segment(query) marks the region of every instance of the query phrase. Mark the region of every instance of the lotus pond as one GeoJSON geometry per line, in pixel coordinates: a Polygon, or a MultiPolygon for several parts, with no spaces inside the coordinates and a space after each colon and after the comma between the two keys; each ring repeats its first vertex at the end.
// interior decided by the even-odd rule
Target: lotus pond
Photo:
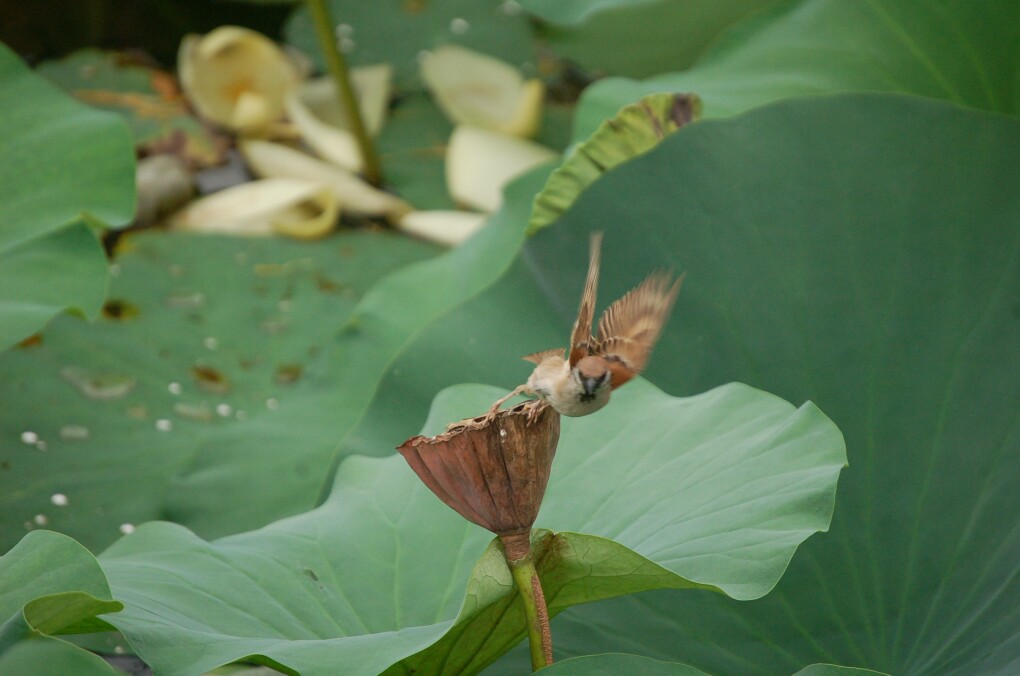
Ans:
{"type": "Polygon", "coordinates": [[[350,0],[100,0],[88,3],[0,3],[0,122],[0,674],[551,674],[751,675],[1014,674],[1020,671],[1020,10],[1018,2],[787,0],[407,0],[369,3],[350,0]],[[569,345],[596,231],[603,233],[598,312],[659,269],[685,276],[647,368],[593,415],[570,417],[513,406],[490,420],[479,416],[532,372],[520,356],[569,345]]]}

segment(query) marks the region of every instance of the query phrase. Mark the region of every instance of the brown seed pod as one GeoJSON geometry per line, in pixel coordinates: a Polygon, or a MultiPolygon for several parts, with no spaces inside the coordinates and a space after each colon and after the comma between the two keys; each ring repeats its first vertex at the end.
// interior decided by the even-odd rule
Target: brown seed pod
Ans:
{"type": "Polygon", "coordinates": [[[465,420],[450,426],[445,433],[432,437],[414,436],[397,448],[421,480],[444,502],[468,520],[500,535],[528,532],[536,519],[548,481],[560,431],[560,415],[543,402],[529,402],[500,412],[488,419],[483,417],[465,420]]]}

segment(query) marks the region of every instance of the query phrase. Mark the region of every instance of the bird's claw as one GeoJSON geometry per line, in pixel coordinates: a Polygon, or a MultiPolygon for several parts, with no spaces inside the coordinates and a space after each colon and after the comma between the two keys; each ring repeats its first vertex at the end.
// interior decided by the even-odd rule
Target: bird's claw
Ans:
{"type": "Polygon", "coordinates": [[[529,403],[526,408],[527,424],[529,425],[536,422],[548,404],[546,402],[539,400],[535,400],[529,403]]]}
{"type": "Polygon", "coordinates": [[[476,419],[480,424],[487,425],[497,416],[499,412],[500,402],[496,402],[485,414],[483,414],[480,418],[476,419]]]}

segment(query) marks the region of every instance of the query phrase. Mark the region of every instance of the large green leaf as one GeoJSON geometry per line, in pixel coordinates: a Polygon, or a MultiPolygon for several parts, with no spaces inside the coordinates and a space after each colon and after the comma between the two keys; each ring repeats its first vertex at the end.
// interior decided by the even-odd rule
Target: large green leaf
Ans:
{"type": "Polygon", "coordinates": [[[666,662],[638,656],[619,653],[609,653],[577,657],[557,662],[542,671],[545,676],[617,676],[623,674],[641,674],[645,676],[710,676],[704,672],[688,665],[672,662],[666,662]]]}
{"type": "Polygon", "coordinates": [[[339,407],[345,382],[334,338],[368,288],[389,271],[432,254],[436,249],[390,234],[346,234],[314,243],[155,233],[130,238],[117,263],[119,270],[103,320],[90,326],[66,317],[46,331],[42,344],[0,355],[0,465],[6,490],[0,492],[0,547],[9,547],[25,532],[22,524],[41,514],[52,528],[68,533],[91,548],[102,548],[119,536],[120,525],[167,517],[216,535],[260,526],[276,518],[306,510],[314,504],[338,439],[345,431],[339,407]]]}
{"type": "Polygon", "coordinates": [[[728,116],[785,97],[852,91],[902,91],[984,109],[1005,112],[1020,112],[1020,89],[1016,88],[1020,58],[1020,5],[1013,0],[992,0],[976,3],[966,0],[936,0],[920,3],[907,0],[846,2],[842,0],[798,0],[786,2],[733,28],[690,70],[656,77],[643,82],[611,78],[586,89],[575,125],[575,139],[585,139],[603,119],[613,116],[619,108],[647,94],[662,91],[695,92],[702,98],[706,117],[728,116]]]}
{"type": "Polygon", "coordinates": [[[612,118],[603,122],[590,138],[574,147],[562,164],[552,174],[546,184],[535,198],[528,224],[528,233],[533,232],[553,222],[568,209],[579,193],[612,168],[650,149],[667,135],[700,117],[700,101],[696,95],[658,93],[644,97],[638,102],[625,106],[612,118]]]}
{"type": "Polygon", "coordinates": [[[0,654],[5,652],[23,639],[34,636],[107,630],[110,626],[96,617],[101,614],[118,612],[123,606],[112,599],[107,581],[95,557],[82,546],[67,536],[48,531],[29,532],[13,549],[0,558],[0,654]]]}
{"type": "Polygon", "coordinates": [[[623,291],[651,267],[677,265],[689,272],[673,319],[650,365],[648,376],[676,392],[691,392],[739,378],[793,400],[811,399],[838,420],[847,437],[851,467],[839,496],[831,535],[808,542],[774,592],[760,601],[737,605],[711,594],[656,592],[566,613],[556,624],[557,645],[568,655],[617,650],[688,663],[713,673],[786,674],[814,661],[853,665],[899,674],[1012,673],[1020,662],[1020,531],[1016,527],[1020,496],[1015,484],[1020,472],[1020,361],[1015,358],[1020,339],[1020,208],[1015,187],[1020,185],[1020,120],[919,98],[890,95],[855,95],[786,101],[727,120],[706,120],[668,138],[653,151],[611,172],[586,192],[556,226],[541,232],[528,244],[528,260],[551,298],[577,298],[584,275],[587,232],[594,228],[606,229],[601,284],[606,302],[623,291]]]}
{"type": "Polygon", "coordinates": [[[77,103],[28,70],[13,53],[0,44],[0,156],[4,157],[0,172],[0,351],[42,328],[55,315],[67,308],[94,318],[102,303],[107,284],[104,252],[85,223],[93,219],[119,225],[132,219],[134,208],[134,160],[131,138],[119,118],[77,103]]]}
{"type": "MultiPolygon", "coordinates": [[[[359,0],[330,0],[329,5],[332,19],[338,24],[337,36],[348,60],[355,65],[389,63],[394,66],[396,86],[401,90],[422,89],[418,74],[420,52],[448,43],[456,43],[491,55],[519,66],[534,59],[532,32],[527,16],[501,0],[409,0],[365,3],[359,0]]],[[[299,7],[286,26],[287,40],[324,66],[307,8],[299,7]]]]}
{"type": "MultiPolygon", "coordinates": [[[[192,673],[247,657],[306,673],[376,673],[404,659],[398,670],[428,673],[477,671],[523,637],[524,628],[514,587],[497,543],[485,548],[492,535],[460,518],[428,491],[398,455],[380,459],[351,456],[340,467],[331,498],[320,508],[249,533],[207,543],[178,525],[150,523],[108,549],[100,558],[117,596],[126,602],[124,614],[110,618],[147,663],[163,673],[192,673]]],[[[674,399],[639,380],[600,416],[564,422],[557,458],[539,523],[586,533],[535,531],[533,541],[551,613],[588,601],[655,587],[697,587],[720,590],[740,598],[760,597],[774,585],[799,543],[829,522],[836,479],[845,460],[841,434],[810,402],[797,409],[773,396],[735,383],[689,399],[674,399]]],[[[486,407],[498,391],[478,385],[446,390],[436,401],[426,428],[431,432],[486,407]]]]}
{"type": "MultiPolygon", "coordinates": [[[[622,674],[641,674],[645,676],[709,676],[705,672],[685,664],[673,662],[665,662],[644,657],[619,653],[611,653],[577,657],[558,662],[543,670],[543,675],[554,676],[616,676],[622,674]]],[[[826,664],[814,664],[799,671],[793,676],[878,676],[878,672],[862,669],[826,664]]]]}
{"type": "Polygon", "coordinates": [[[39,637],[32,640],[20,642],[11,649],[0,656],[0,672],[8,676],[116,676],[121,673],[115,670],[102,658],[98,656],[64,641],[50,637],[39,637]]]}
{"type": "Polygon", "coordinates": [[[541,28],[541,35],[558,54],[594,71],[627,77],[642,77],[688,68],[721,31],[749,13],[768,4],[773,0],[687,0],[683,2],[672,0],[558,0],[552,3],[545,0],[521,0],[522,7],[546,23],[541,28]]]}

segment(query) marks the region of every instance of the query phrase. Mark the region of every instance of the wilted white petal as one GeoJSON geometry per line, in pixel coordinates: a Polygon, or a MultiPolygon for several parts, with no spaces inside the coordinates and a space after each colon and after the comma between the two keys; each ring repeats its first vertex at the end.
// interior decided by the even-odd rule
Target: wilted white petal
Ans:
{"type": "Polygon", "coordinates": [[[468,126],[458,126],[452,134],[448,145],[446,159],[446,179],[449,192],[458,203],[489,212],[496,211],[502,203],[502,190],[509,181],[529,169],[559,157],[557,152],[536,143],[468,126]]]}
{"type": "Polygon", "coordinates": [[[234,186],[194,201],[171,217],[168,222],[169,227],[184,230],[252,236],[266,236],[277,233],[299,238],[311,238],[323,236],[335,227],[339,212],[337,200],[332,191],[320,182],[294,179],[275,178],[258,180],[234,186]]]}
{"type": "Polygon", "coordinates": [[[223,26],[203,36],[189,35],[182,40],[178,56],[178,73],[183,90],[200,115],[235,131],[259,131],[283,116],[285,98],[296,89],[299,75],[292,61],[272,40],[252,30],[234,26],[223,26]]]}
{"type": "Polygon", "coordinates": [[[487,219],[489,215],[471,212],[446,210],[411,211],[400,219],[397,225],[400,230],[433,242],[447,246],[454,246],[464,241],[480,229],[487,219]]]}
{"type": "Polygon", "coordinates": [[[336,165],[354,172],[359,172],[363,169],[364,163],[355,136],[350,132],[323,122],[311,112],[299,96],[295,94],[286,98],[285,105],[287,115],[305,143],[321,157],[336,165]]]}
{"type": "MultiPolygon", "coordinates": [[[[351,83],[359,103],[359,107],[365,127],[370,135],[375,136],[380,132],[387,116],[392,90],[392,81],[393,67],[387,63],[353,68],[350,72],[351,83]]],[[[302,83],[297,94],[308,110],[322,122],[341,129],[351,130],[346,110],[340,103],[335,82],[331,77],[319,77],[302,83]]]]}
{"type": "Polygon", "coordinates": [[[303,152],[282,144],[259,140],[245,140],[238,145],[251,171],[262,178],[293,178],[320,182],[331,190],[346,213],[371,216],[382,216],[395,221],[412,208],[405,201],[391,194],[373,187],[353,173],[313,157],[303,152]]]}
{"type": "Polygon", "coordinates": [[[437,103],[449,119],[456,124],[465,124],[520,137],[531,137],[539,127],[545,85],[537,79],[526,80],[521,72],[511,65],[481,53],[455,45],[442,45],[420,61],[422,77],[437,103]]]}

